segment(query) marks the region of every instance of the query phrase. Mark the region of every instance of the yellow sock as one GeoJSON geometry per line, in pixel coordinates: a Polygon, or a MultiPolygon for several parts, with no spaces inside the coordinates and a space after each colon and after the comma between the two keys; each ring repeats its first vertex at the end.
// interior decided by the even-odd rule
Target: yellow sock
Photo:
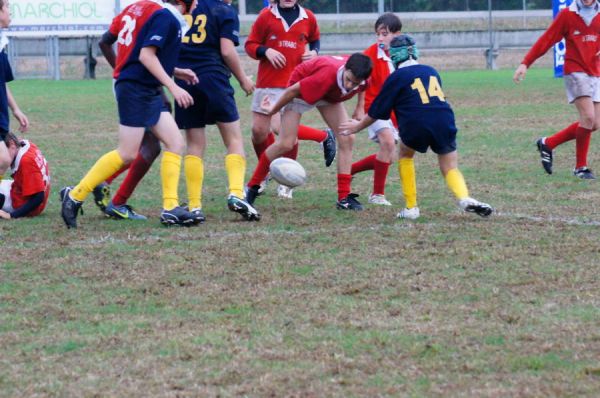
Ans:
{"type": "Polygon", "coordinates": [[[230,154],[225,157],[225,166],[228,177],[230,194],[232,194],[240,198],[244,198],[244,193],[243,188],[244,182],[244,178],[246,166],[246,159],[242,155],[236,154],[230,154]]]}
{"type": "Polygon", "coordinates": [[[189,209],[202,208],[202,188],[204,173],[203,162],[202,158],[192,155],[186,155],[184,158],[184,168],[186,180],[187,194],[188,192],[189,209]]]}
{"type": "Polygon", "coordinates": [[[92,167],[78,185],[74,187],[69,196],[76,201],[83,202],[96,186],[103,182],[117,171],[123,167],[124,163],[117,150],[114,150],[102,156],[92,167]]]}
{"type": "Polygon", "coordinates": [[[445,175],[446,182],[450,190],[451,190],[458,200],[464,199],[469,196],[468,189],[463,176],[461,172],[457,169],[452,169],[445,175]]]}
{"type": "Polygon", "coordinates": [[[163,193],[163,208],[167,210],[171,210],[179,205],[178,196],[178,186],[181,168],[181,156],[172,152],[165,151],[162,158],[160,171],[163,193]]]}
{"type": "Polygon", "coordinates": [[[402,188],[406,204],[406,208],[410,209],[417,206],[416,171],[415,173],[414,158],[400,158],[398,162],[398,167],[401,180],[402,184],[402,188]]]}

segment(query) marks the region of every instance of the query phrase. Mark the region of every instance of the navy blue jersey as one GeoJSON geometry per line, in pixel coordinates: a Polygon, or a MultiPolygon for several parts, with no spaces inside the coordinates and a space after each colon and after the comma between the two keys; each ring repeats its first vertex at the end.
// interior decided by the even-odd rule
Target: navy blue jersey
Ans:
{"type": "Polygon", "coordinates": [[[156,87],[162,85],[144,66],[139,60],[141,48],[153,46],[157,48],[157,56],[166,73],[171,76],[177,61],[181,44],[181,28],[179,23],[169,10],[161,7],[155,3],[148,1],[142,1],[133,4],[125,9],[121,14],[114,19],[110,29],[111,33],[118,30],[118,47],[117,66],[113,75],[119,81],[133,81],[151,87],[156,87]]]}
{"type": "Polygon", "coordinates": [[[179,68],[190,68],[198,74],[210,72],[220,72],[230,76],[231,72],[225,64],[221,54],[220,38],[225,38],[231,40],[235,46],[239,46],[239,20],[236,10],[230,5],[225,3],[221,0],[199,0],[198,4],[191,17],[191,25],[189,30],[183,38],[183,43],[178,64],[179,68]]]}
{"type": "Polygon", "coordinates": [[[10,66],[6,52],[3,50],[0,54],[0,129],[6,132],[10,131],[9,130],[9,118],[8,107],[7,88],[6,84],[14,79],[12,72],[11,66],[10,66]]]}
{"type": "Polygon", "coordinates": [[[441,78],[435,69],[426,65],[415,64],[397,69],[386,80],[380,92],[373,102],[368,112],[369,116],[375,119],[388,120],[393,110],[397,119],[400,134],[416,127],[440,126],[442,122],[446,124],[450,130],[456,131],[454,114],[450,106],[446,101],[442,88],[441,78]]]}

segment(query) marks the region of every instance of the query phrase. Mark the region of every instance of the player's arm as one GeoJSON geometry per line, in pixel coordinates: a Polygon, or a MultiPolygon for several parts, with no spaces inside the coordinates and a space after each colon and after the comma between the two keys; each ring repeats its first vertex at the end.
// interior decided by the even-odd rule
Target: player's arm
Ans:
{"type": "Polygon", "coordinates": [[[29,121],[26,115],[22,112],[8,87],[6,87],[8,105],[12,112],[14,116],[20,124],[19,130],[22,132],[27,132],[29,125],[29,121]]]}
{"type": "Polygon", "coordinates": [[[193,99],[187,91],[178,86],[166,72],[162,66],[156,54],[158,49],[154,46],[146,46],[141,49],[139,57],[139,60],[146,69],[164,86],[170,91],[177,104],[183,108],[186,108],[193,105],[193,99]]]}
{"type": "MultiPolygon", "coordinates": [[[[269,109],[267,108],[269,116],[272,116],[279,112],[283,107],[289,103],[295,98],[299,97],[301,92],[300,85],[300,81],[291,86],[285,89],[285,90],[280,97],[276,103],[269,109]]],[[[267,98],[268,100],[268,96],[264,96],[267,98]]]]}
{"type": "Polygon", "coordinates": [[[567,10],[562,10],[547,30],[537,40],[525,56],[513,75],[513,82],[518,83],[524,79],[528,68],[539,58],[545,54],[551,47],[562,39],[566,34],[565,29],[567,29],[566,24],[567,10]]]}
{"type": "Polygon", "coordinates": [[[117,41],[118,37],[110,32],[111,31],[106,31],[102,36],[98,44],[101,51],[103,55],[111,67],[114,69],[116,65],[116,54],[113,48],[114,43],[117,41]]]}
{"type": "Polygon", "coordinates": [[[355,134],[360,131],[368,127],[372,124],[377,120],[367,114],[360,120],[352,119],[346,122],[343,122],[339,127],[341,132],[340,134],[345,136],[355,134]]]}
{"type": "Polygon", "coordinates": [[[251,79],[246,75],[242,68],[240,60],[232,40],[221,37],[220,40],[221,54],[226,64],[240,84],[246,95],[250,95],[254,90],[255,86],[251,79]]]}
{"type": "Polygon", "coordinates": [[[44,191],[40,191],[28,197],[27,202],[17,209],[10,212],[0,210],[0,218],[5,219],[13,219],[25,217],[39,207],[42,203],[44,199],[44,191]]]}
{"type": "Polygon", "coordinates": [[[356,107],[351,118],[359,120],[363,118],[365,114],[364,110],[365,108],[365,93],[366,92],[362,91],[358,93],[357,98],[357,102],[356,107]]]}

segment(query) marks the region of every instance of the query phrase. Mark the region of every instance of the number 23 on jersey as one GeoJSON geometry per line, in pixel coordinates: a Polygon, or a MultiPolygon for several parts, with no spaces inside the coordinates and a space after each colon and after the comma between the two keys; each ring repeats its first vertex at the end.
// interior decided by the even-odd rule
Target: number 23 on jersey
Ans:
{"type": "Polygon", "coordinates": [[[182,37],[182,42],[186,44],[190,42],[190,39],[193,44],[199,44],[203,43],[206,39],[207,34],[206,31],[207,16],[203,14],[200,14],[195,17],[195,20],[190,14],[184,16],[188,25],[193,32],[195,32],[190,35],[186,35],[182,37]]]}
{"type": "Polygon", "coordinates": [[[416,78],[411,86],[412,90],[417,90],[423,104],[430,104],[430,97],[437,97],[440,101],[445,102],[445,96],[443,92],[440,84],[436,76],[431,76],[428,83],[428,87],[426,90],[421,78],[416,78]]]}

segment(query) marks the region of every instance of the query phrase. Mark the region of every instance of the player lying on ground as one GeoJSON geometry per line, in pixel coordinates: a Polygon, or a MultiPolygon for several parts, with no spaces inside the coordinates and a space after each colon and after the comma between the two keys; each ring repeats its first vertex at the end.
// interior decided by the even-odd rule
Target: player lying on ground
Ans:
{"type": "Polygon", "coordinates": [[[390,54],[396,70],[387,80],[369,109],[368,114],[361,120],[352,120],[341,124],[342,135],[352,135],[364,129],[376,121],[389,119],[393,110],[397,118],[401,142],[399,156],[401,181],[406,207],[397,214],[398,218],[416,219],[421,214],[417,205],[416,177],[413,157],[416,151],[425,153],[429,147],[438,155],[439,166],[449,188],[458,200],[459,207],[467,212],[472,212],[484,217],[491,215],[493,210],[488,204],[480,202],[470,197],[464,178],[458,168],[456,140],[456,132],[454,114],[442,90],[441,78],[434,68],[417,63],[418,51],[413,39],[407,35],[402,35],[393,39],[390,46],[390,54]]]}
{"type": "Polygon", "coordinates": [[[12,179],[5,179],[0,182],[0,219],[11,219],[37,216],[43,211],[46,205],[50,190],[50,177],[48,165],[40,150],[30,141],[18,139],[15,135],[8,133],[3,141],[8,150],[10,165],[10,172],[12,179]]]}
{"type": "Polygon", "coordinates": [[[594,173],[588,168],[587,157],[591,140],[591,133],[600,127],[600,64],[598,43],[600,39],[600,4],[594,0],[575,0],[570,6],[562,10],[545,33],[539,38],[526,55],[514,74],[513,79],[517,84],[523,80],[529,67],[555,44],[564,38],[566,42],[566,48],[564,68],[564,80],[568,102],[574,104],[579,114],[579,120],[564,129],[549,137],[539,138],[536,142],[544,169],[548,174],[552,174],[553,158],[553,151],[558,145],[576,139],[576,161],[573,175],[582,179],[595,179],[594,173]]]}

